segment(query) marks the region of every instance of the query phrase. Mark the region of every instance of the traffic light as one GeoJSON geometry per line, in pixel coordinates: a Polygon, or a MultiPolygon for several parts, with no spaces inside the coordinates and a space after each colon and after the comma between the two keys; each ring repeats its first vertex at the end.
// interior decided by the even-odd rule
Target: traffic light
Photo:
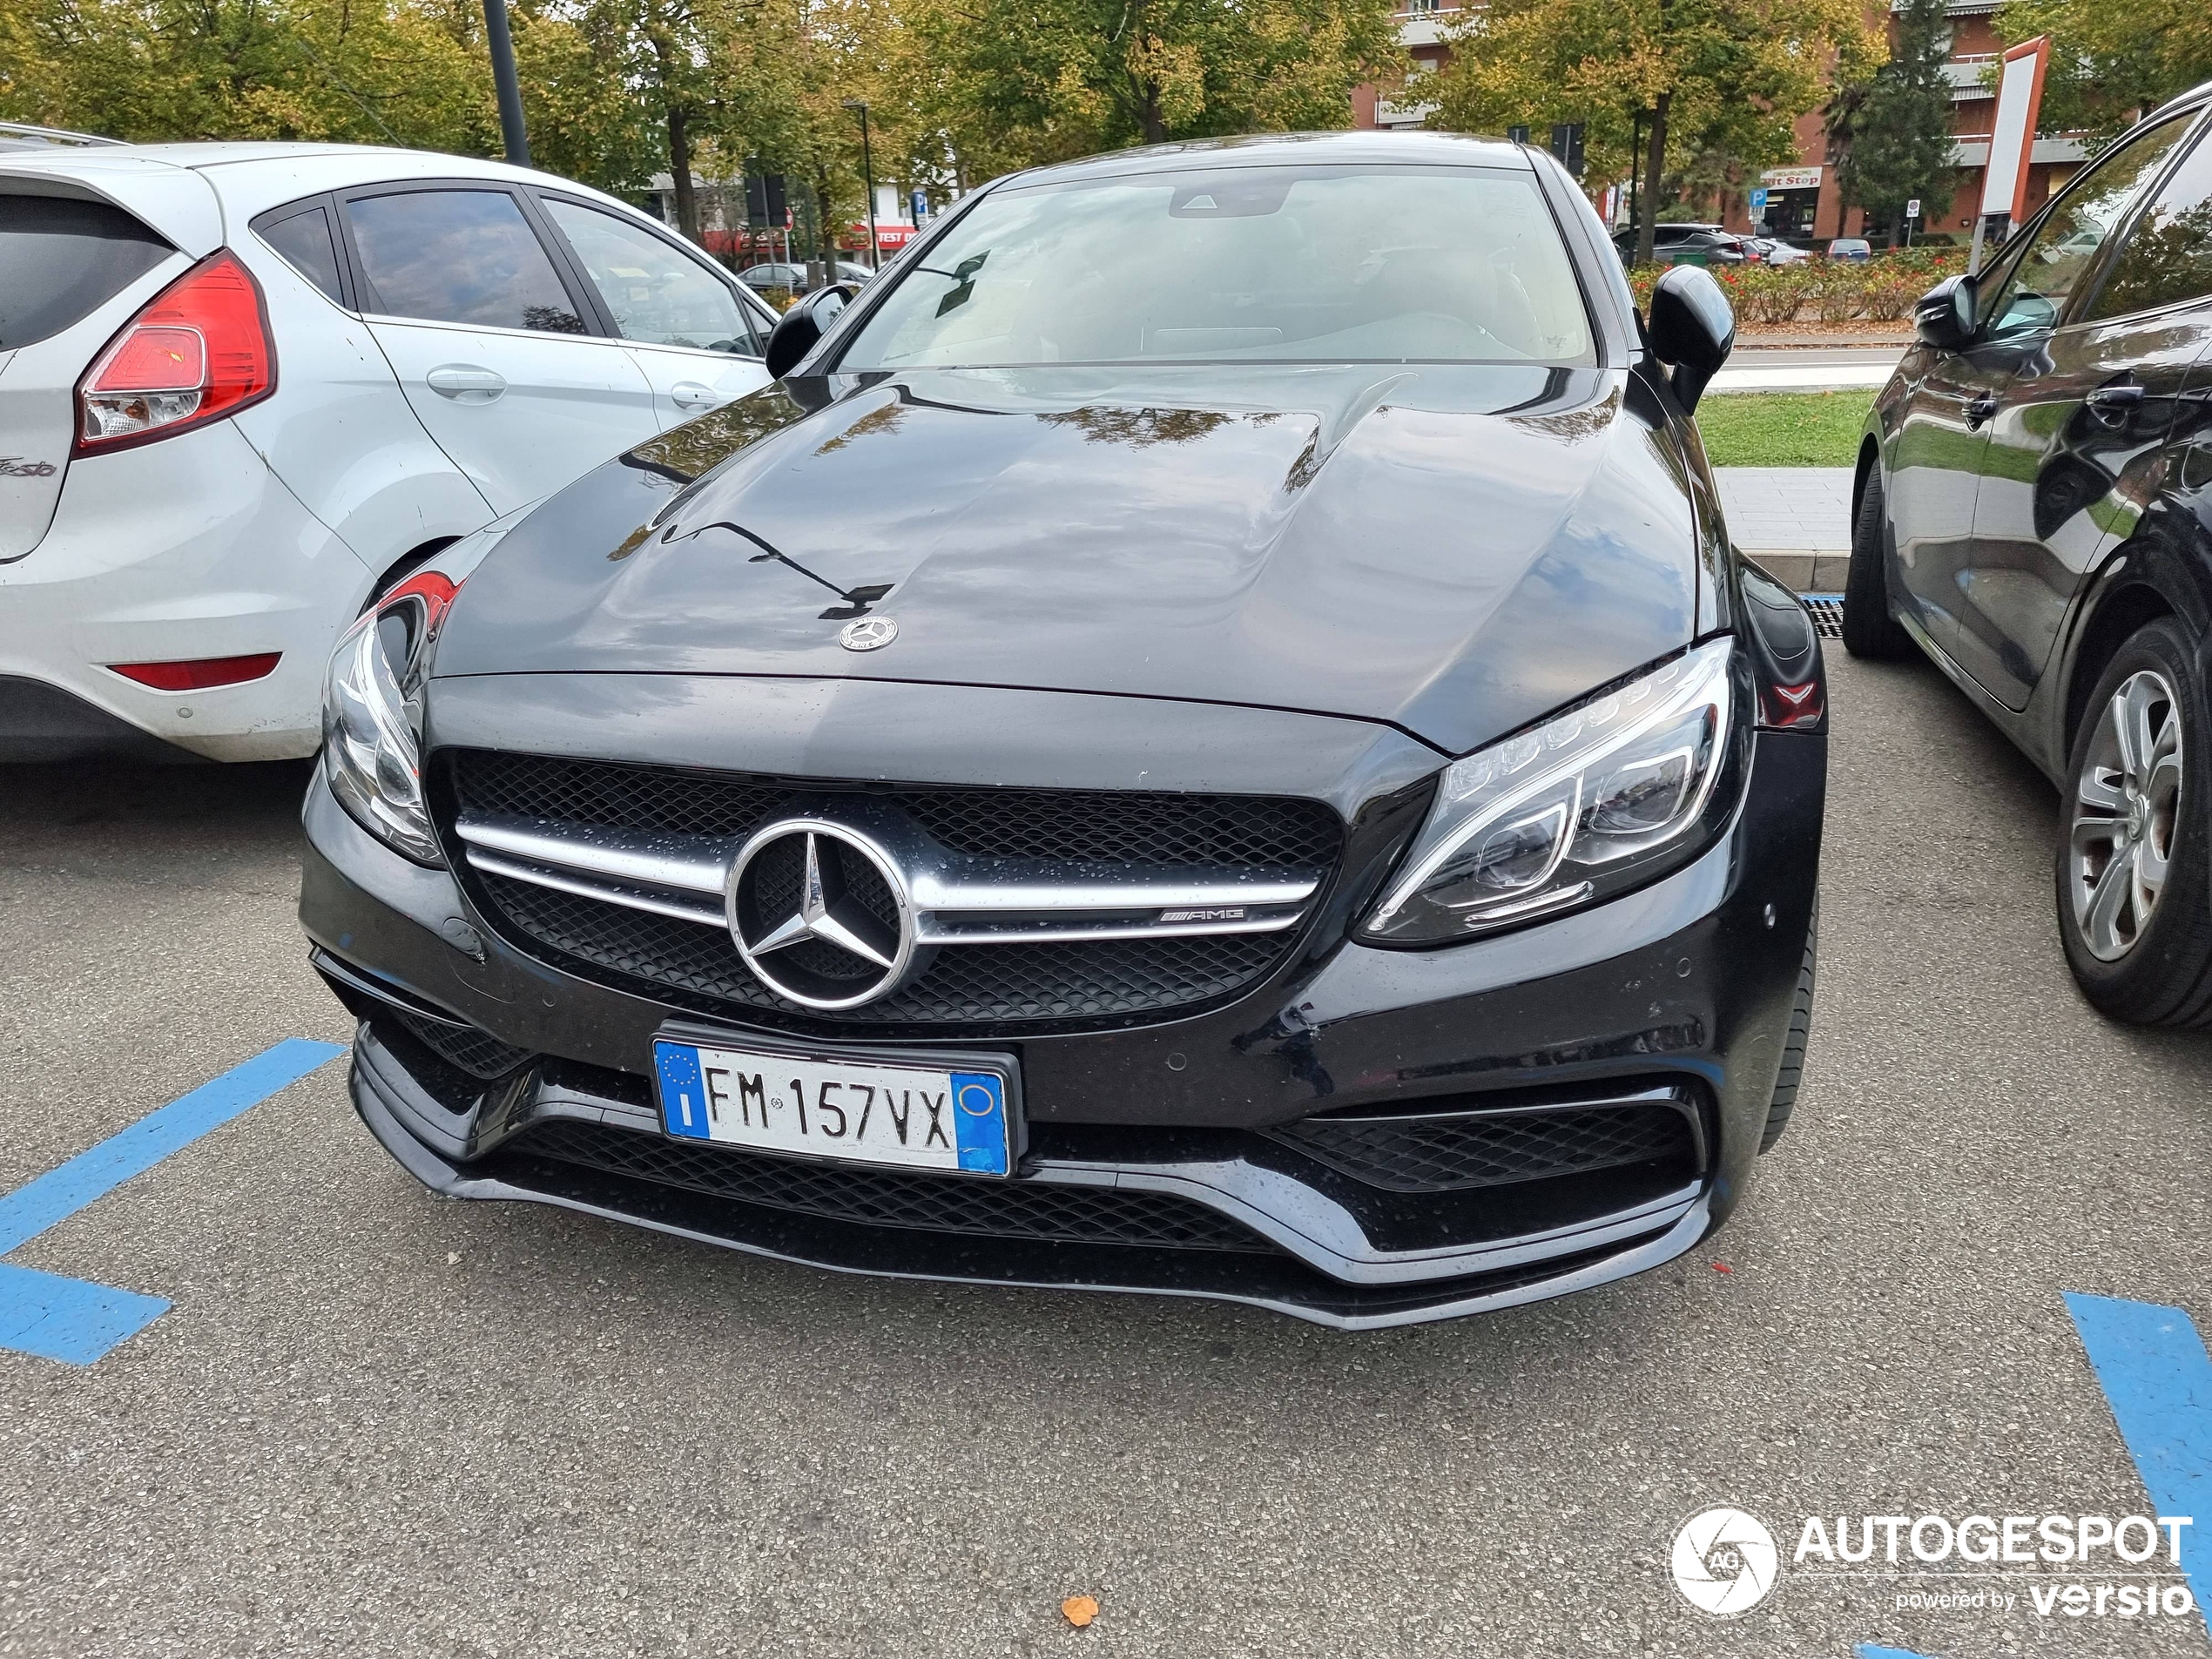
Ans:
{"type": "Polygon", "coordinates": [[[1555,123],[1551,125],[1549,149],[1572,175],[1580,179],[1585,170],[1584,138],[1585,126],[1582,123],[1562,124],[1555,123]]]}
{"type": "Polygon", "coordinates": [[[746,179],[747,220],[750,226],[756,229],[783,229],[787,222],[787,208],[785,175],[776,174],[750,174],[746,179]]]}

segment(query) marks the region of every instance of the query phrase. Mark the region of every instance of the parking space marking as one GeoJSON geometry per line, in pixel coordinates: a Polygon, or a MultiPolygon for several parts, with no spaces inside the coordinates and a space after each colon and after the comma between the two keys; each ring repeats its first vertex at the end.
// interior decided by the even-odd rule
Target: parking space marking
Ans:
{"type": "Polygon", "coordinates": [[[1857,1645],[1854,1650],[1855,1659],[1925,1659],[1925,1656],[1910,1651],[1871,1643],[1863,1642],[1857,1645]]]}
{"type": "MultiPolygon", "coordinates": [[[[291,1037],[170,1103],[0,1199],[0,1256],[11,1251],[118,1186],[345,1052],[327,1042],[291,1037]]],[[[88,1366],[172,1305],[163,1298],[0,1263],[0,1347],[88,1366]]]]}
{"type": "Polygon", "coordinates": [[[2188,1312],[2177,1307],[2067,1291],[2065,1300],[2124,1441],[2157,1515],[2192,1516],[2194,1524],[2182,1531],[2181,1563],[2200,1611],[2212,1628],[2212,1541],[2205,1534],[2212,1524],[2212,1359],[2188,1312]]]}

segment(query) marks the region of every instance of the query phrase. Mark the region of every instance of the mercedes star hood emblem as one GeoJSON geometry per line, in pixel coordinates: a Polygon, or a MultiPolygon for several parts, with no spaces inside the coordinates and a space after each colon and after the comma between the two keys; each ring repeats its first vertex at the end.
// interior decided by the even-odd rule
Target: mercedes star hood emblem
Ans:
{"type": "Polygon", "coordinates": [[[898,623],[889,617],[869,616],[849,622],[839,631],[839,642],[844,648],[856,652],[877,650],[892,643],[898,635],[898,623]]]}

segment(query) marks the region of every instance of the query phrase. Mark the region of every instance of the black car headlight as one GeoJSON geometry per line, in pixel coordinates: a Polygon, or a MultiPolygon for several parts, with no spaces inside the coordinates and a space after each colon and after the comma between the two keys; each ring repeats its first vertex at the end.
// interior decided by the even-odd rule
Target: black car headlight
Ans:
{"type": "Polygon", "coordinates": [[[436,867],[445,863],[431,824],[421,777],[421,684],[429,644],[457,588],[444,576],[427,572],[404,583],[355,623],[341,639],[328,667],[323,704],[323,772],[334,795],[362,827],[412,860],[436,867]]]}
{"type": "Polygon", "coordinates": [[[1614,896],[1696,856],[1725,822],[1733,805],[1718,786],[1739,743],[1734,642],[1720,639],[1696,647],[1537,726],[1455,762],[1443,775],[1431,814],[1403,873],[1359,930],[1363,940],[1379,944],[1427,945],[1463,940],[1614,896]]]}

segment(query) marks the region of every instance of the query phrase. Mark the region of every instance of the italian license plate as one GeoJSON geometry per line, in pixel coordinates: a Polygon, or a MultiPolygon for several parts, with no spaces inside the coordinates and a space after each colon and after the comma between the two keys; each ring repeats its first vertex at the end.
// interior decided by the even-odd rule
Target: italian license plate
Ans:
{"type": "Polygon", "coordinates": [[[766,1151],[911,1169],[1007,1176],[1011,1170],[1017,1143],[1010,1105],[1012,1062],[984,1063],[979,1055],[972,1070],[933,1067],[913,1061],[696,1042],[662,1035],[655,1040],[656,1078],[664,1126],[671,1136],[743,1146],[766,1151]]]}

